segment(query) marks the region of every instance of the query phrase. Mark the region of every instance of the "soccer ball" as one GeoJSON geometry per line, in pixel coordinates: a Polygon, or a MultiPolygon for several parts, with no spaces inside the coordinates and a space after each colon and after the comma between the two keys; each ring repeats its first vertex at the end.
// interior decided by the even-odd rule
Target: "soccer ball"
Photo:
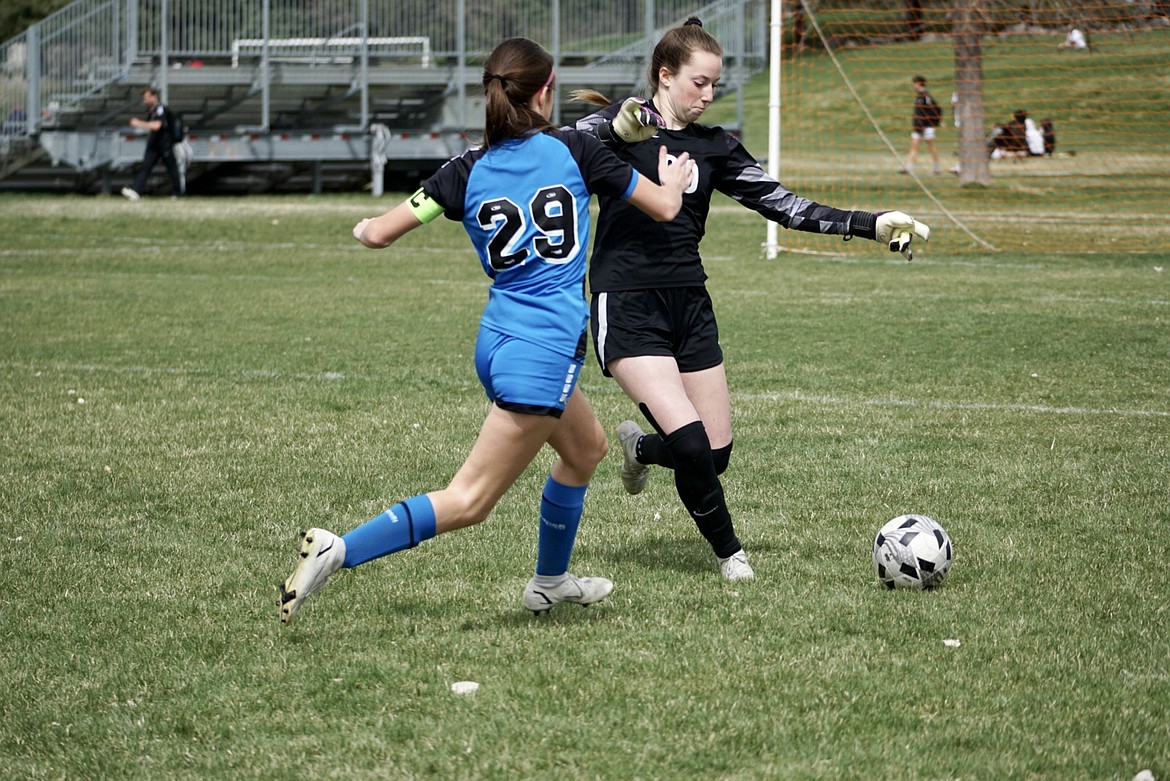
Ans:
{"type": "Polygon", "coordinates": [[[923,515],[901,515],[887,522],[876,535],[873,547],[873,562],[879,581],[888,589],[931,589],[941,584],[952,565],[952,543],[945,529],[933,519],[923,515]]]}

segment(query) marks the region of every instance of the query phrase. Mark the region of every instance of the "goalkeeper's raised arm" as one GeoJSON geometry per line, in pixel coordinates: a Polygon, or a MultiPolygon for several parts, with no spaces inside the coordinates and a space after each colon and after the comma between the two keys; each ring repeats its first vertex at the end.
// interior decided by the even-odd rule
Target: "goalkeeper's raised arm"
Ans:
{"type": "Polygon", "coordinates": [[[929,227],[899,211],[873,212],[858,210],[844,210],[814,202],[790,192],[779,182],[767,174],[738,140],[728,135],[729,147],[727,161],[715,188],[745,206],[789,229],[825,234],[845,236],[846,240],[855,237],[873,240],[887,246],[890,251],[902,253],[908,260],[912,260],[911,241],[917,237],[919,247],[929,239],[929,227]]]}
{"type": "Polygon", "coordinates": [[[577,130],[589,133],[608,145],[623,143],[635,143],[653,138],[664,124],[662,118],[646,98],[630,97],[619,103],[610,104],[609,98],[593,90],[576,90],[569,94],[573,100],[588,102],[605,108],[579,121],[575,126],[577,130]]]}
{"type": "MultiPolygon", "coordinates": [[[[929,227],[901,212],[870,212],[858,210],[844,210],[814,202],[790,192],[778,181],[770,177],[734,136],[724,134],[728,147],[726,160],[717,172],[715,188],[747,207],[789,229],[874,240],[912,260],[911,242],[917,237],[919,247],[929,239],[929,227]]],[[[577,90],[570,94],[573,99],[593,103],[604,107],[580,120],[574,125],[578,130],[592,134],[611,147],[636,143],[658,137],[666,122],[652,101],[637,96],[613,104],[602,94],[592,90],[577,90]]]]}

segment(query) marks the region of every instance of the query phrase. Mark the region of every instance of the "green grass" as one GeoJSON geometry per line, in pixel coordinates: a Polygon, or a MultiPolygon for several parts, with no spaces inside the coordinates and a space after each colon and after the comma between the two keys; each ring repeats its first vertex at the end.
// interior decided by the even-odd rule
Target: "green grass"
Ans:
{"type": "MultiPolygon", "coordinates": [[[[759,256],[760,218],[739,207],[718,206],[705,247],[733,392],[737,443],[725,490],[758,576],[752,584],[726,585],[662,472],[639,498],[620,491],[616,446],[593,482],[573,570],[615,579],[615,595],[589,611],[566,605],[537,621],[518,602],[534,560],[536,499],[552,456],[545,452],[484,524],[343,574],[285,629],[277,621],[274,586],[292,570],[296,530],[311,523],[345,531],[399,499],[444,485],[468,452],[486,408],[470,359],[486,282],[459,226],[441,220],[382,253],[360,249],[347,235],[353,222],[392,203],[361,196],[142,201],[5,196],[0,209],[0,527],[7,533],[0,551],[0,764],[7,778],[782,779],[1127,779],[1144,766],[1170,775],[1168,509],[1169,254],[926,253],[908,265],[869,245],[852,254],[759,256]],[[883,592],[870,569],[870,540],[885,519],[910,510],[936,516],[954,536],[957,558],[949,581],[935,593],[883,592]],[[480,681],[475,696],[452,695],[451,682],[480,681]]],[[[591,360],[581,382],[608,429],[635,411],[591,360]]]]}

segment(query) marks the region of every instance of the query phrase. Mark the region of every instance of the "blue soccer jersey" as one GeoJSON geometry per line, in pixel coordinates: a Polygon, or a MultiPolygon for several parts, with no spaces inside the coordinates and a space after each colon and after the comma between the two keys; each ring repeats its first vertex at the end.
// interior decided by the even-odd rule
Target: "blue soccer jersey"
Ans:
{"type": "Polygon", "coordinates": [[[628,198],[636,186],[639,174],[593,137],[570,130],[551,130],[469,151],[449,161],[422,186],[427,195],[443,206],[447,218],[462,221],[486,272],[493,281],[480,326],[542,346],[568,356],[575,356],[588,318],[588,306],[583,293],[590,228],[589,198],[592,193],[612,198],[628,198]]]}

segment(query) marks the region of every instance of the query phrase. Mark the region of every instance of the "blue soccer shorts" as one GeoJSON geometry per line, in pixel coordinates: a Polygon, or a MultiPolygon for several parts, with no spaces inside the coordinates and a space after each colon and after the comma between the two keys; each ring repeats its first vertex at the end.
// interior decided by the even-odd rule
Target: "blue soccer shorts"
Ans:
{"type": "Polygon", "coordinates": [[[476,371],[489,399],[503,409],[524,414],[561,416],[577,384],[585,357],[569,357],[549,349],[482,326],[477,337],[475,356],[476,371]]]}

